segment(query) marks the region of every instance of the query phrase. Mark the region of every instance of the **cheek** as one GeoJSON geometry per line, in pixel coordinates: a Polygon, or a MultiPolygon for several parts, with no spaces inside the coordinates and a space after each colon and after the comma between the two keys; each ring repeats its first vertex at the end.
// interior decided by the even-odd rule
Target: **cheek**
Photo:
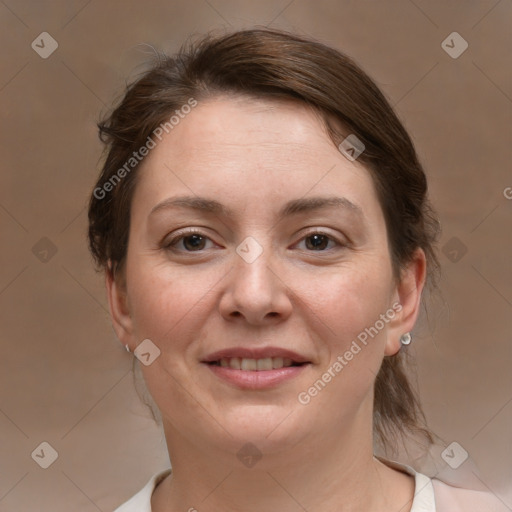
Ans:
{"type": "Polygon", "coordinates": [[[140,365],[147,388],[161,411],[176,411],[176,404],[186,403],[189,414],[201,415],[201,409],[193,410],[199,405],[190,399],[187,389],[192,389],[191,375],[187,367],[187,351],[194,347],[189,343],[196,337],[207,313],[205,309],[208,292],[218,279],[210,279],[204,274],[196,273],[193,278],[190,271],[186,274],[176,269],[166,269],[161,266],[153,266],[139,260],[132,265],[131,279],[128,283],[128,292],[132,298],[130,302],[135,337],[138,343],[147,338],[153,341],[160,350],[160,355],[148,366],[140,365]]]}
{"type": "Polygon", "coordinates": [[[311,379],[310,388],[303,390],[302,399],[314,399],[317,407],[331,407],[336,404],[332,414],[342,417],[353,412],[369,393],[382,362],[387,334],[387,323],[381,319],[390,309],[389,301],[392,281],[391,265],[387,265],[385,258],[372,260],[368,259],[365,264],[341,268],[322,279],[309,282],[302,280],[303,296],[309,294],[309,305],[314,311],[315,315],[308,314],[310,318],[317,315],[325,326],[318,341],[319,347],[324,353],[323,363],[318,366],[315,378],[311,379]]]}
{"type": "Polygon", "coordinates": [[[151,267],[141,262],[133,266],[138,268],[131,275],[131,280],[128,284],[128,293],[131,298],[130,304],[135,334],[139,337],[146,337],[163,343],[164,340],[173,339],[173,346],[183,338],[183,331],[198,318],[207,298],[208,291],[214,287],[216,280],[205,273],[198,272],[193,275],[189,272],[181,272],[175,269],[166,269],[159,266],[151,267]]]}
{"type": "Polygon", "coordinates": [[[300,289],[297,289],[297,295],[302,297],[326,326],[328,331],[341,349],[348,342],[355,338],[368,327],[373,326],[380,316],[386,312],[390,306],[389,302],[391,289],[390,285],[392,280],[389,266],[369,261],[365,265],[349,266],[330,272],[323,277],[310,280],[306,278],[300,280],[300,289]]]}

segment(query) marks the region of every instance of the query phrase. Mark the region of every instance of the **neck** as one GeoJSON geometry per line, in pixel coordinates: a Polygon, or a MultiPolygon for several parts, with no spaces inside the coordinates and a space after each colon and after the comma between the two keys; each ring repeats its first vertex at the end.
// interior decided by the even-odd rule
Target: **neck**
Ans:
{"type": "Polygon", "coordinates": [[[152,505],[154,512],[194,511],[203,512],[233,512],[243,510],[249,512],[265,512],[269,510],[279,510],[283,512],[295,512],[299,510],[321,510],[325,512],[380,512],[393,509],[393,499],[401,501],[411,493],[411,478],[385,466],[373,456],[372,431],[364,427],[372,423],[363,415],[349,427],[329,433],[324,432],[310,436],[294,447],[285,451],[262,450],[262,457],[251,467],[246,467],[228,450],[206,451],[181,435],[168,424],[164,427],[172,465],[172,474],[159,485],[153,494],[152,505]],[[395,499],[397,488],[397,475],[401,482],[399,497],[395,499]]]}

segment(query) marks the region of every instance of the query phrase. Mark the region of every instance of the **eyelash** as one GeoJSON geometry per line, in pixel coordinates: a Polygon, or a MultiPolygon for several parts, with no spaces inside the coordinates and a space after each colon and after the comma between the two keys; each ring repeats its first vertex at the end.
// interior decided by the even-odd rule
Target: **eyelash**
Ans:
{"type": "MultiPolygon", "coordinates": [[[[178,250],[174,246],[179,242],[189,236],[197,235],[203,238],[211,241],[209,237],[200,231],[194,228],[190,228],[189,230],[183,231],[171,239],[168,243],[163,243],[162,248],[175,252],[183,252],[191,254],[196,253],[200,253],[207,249],[201,249],[197,251],[178,250]]],[[[347,247],[349,243],[344,243],[333,237],[332,235],[321,230],[314,230],[307,233],[299,240],[302,241],[314,235],[319,235],[327,237],[331,241],[335,242],[339,248],[347,247]]],[[[310,250],[307,252],[318,253],[327,252],[329,249],[316,251],[310,250]]]]}

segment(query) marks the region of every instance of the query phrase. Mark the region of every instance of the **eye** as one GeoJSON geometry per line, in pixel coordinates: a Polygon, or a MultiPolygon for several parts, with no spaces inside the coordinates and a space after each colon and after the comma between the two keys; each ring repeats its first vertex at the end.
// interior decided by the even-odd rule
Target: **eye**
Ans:
{"type": "Polygon", "coordinates": [[[205,246],[208,241],[212,242],[208,237],[199,231],[192,229],[190,229],[175,236],[168,241],[164,242],[163,248],[175,251],[198,252],[208,248],[205,246]]]}
{"type": "MultiPolygon", "coordinates": [[[[213,246],[207,247],[208,242],[213,243],[211,239],[203,233],[195,229],[191,229],[184,232],[179,233],[173,237],[168,241],[164,241],[162,245],[163,248],[177,252],[200,252],[213,246]]],[[[326,252],[331,249],[338,247],[343,247],[347,245],[339,241],[331,235],[320,231],[316,231],[306,234],[299,243],[305,243],[305,250],[317,252],[326,252]]]]}
{"type": "Polygon", "coordinates": [[[304,241],[307,250],[309,251],[326,252],[326,249],[328,249],[329,243],[333,243],[336,246],[342,246],[346,245],[340,242],[332,236],[320,231],[316,231],[307,234],[306,236],[302,238],[301,242],[304,241]]]}

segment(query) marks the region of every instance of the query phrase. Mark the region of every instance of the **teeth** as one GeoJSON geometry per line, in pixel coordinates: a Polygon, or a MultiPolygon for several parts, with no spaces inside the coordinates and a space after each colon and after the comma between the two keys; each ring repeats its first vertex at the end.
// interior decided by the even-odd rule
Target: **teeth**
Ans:
{"type": "Polygon", "coordinates": [[[293,362],[290,358],[283,358],[279,357],[271,358],[255,359],[232,357],[234,358],[223,358],[218,362],[221,367],[228,367],[233,369],[249,371],[264,371],[292,366],[293,362]]]}
{"type": "MultiPolygon", "coordinates": [[[[267,358],[263,359],[258,359],[257,362],[257,370],[260,371],[265,370],[269,370],[273,369],[273,363],[272,358],[267,358]]],[[[244,369],[243,366],[242,369],[244,369]]]]}
{"type": "Polygon", "coordinates": [[[271,358],[272,363],[272,367],[273,369],[277,369],[280,368],[284,366],[284,362],[283,358],[279,357],[275,357],[277,358],[271,358]]]}
{"type": "Polygon", "coordinates": [[[228,360],[230,368],[236,369],[240,369],[240,359],[238,358],[232,358],[228,360]]]}
{"type": "Polygon", "coordinates": [[[257,360],[253,359],[248,359],[242,358],[240,364],[241,370],[250,370],[252,371],[257,370],[257,360]]]}

